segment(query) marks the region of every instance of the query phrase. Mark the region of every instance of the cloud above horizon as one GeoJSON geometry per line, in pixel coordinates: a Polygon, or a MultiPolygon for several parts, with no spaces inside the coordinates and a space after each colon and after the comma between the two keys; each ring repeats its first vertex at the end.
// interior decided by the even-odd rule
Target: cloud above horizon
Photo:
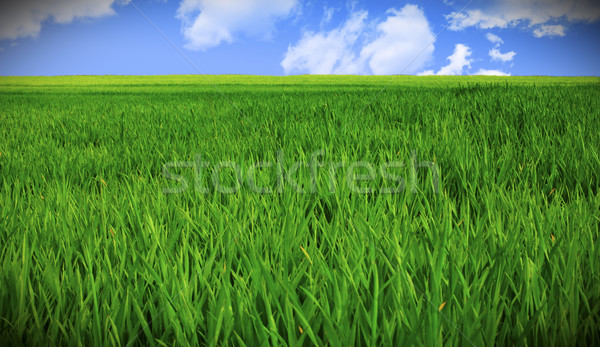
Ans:
{"type": "Polygon", "coordinates": [[[498,36],[492,33],[487,33],[486,35],[486,39],[492,43],[499,45],[505,42],[498,36]]]}
{"type": "MultiPolygon", "coordinates": [[[[448,56],[447,59],[449,63],[441,68],[437,73],[432,70],[423,71],[417,74],[419,76],[425,76],[438,75],[449,76],[464,75],[471,66],[474,61],[471,57],[472,51],[470,47],[460,43],[455,45],[452,55],[448,56]]],[[[480,69],[472,75],[484,75],[509,76],[511,73],[506,73],[499,70],[494,70],[480,69]]],[[[493,40],[499,42],[500,38],[496,36],[493,40]]]]}
{"type": "Polygon", "coordinates": [[[498,48],[494,48],[489,51],[489,57],[490,55],[492,61],[496,61],[507,62],[512,61],[514,57],[517,54],[513,51],[510,51],[502,54],[498,48]]]}
{"type": "Polygon", "coordinates": [[[130,0],[22,0],[16,1],[0,2],[0,40],[6,39],[13,40],[29,37],[35,37],[39,35],[43,22],[50,21],[61,24],[66,24],[71,22],[76,19],[89,18],[96,18],[115,14],[113,5],[118,4],[122,5],[127,4],[130,0]]]}
{"type": "Polygon", "coordinates": [[[491,70],[483,69],[484,68],[480,69],[472,75],[489,76],[511,76],[511,74],[510,73],[506,73],[502,71],[498,70],[491,70]]]}
{"type": "Polygon", "coordinates": [[[564,36],[566,31],[565,23],[586,22],[590,23],[600,19],[600,2],[592,0],[498,0],[488,1],[476,0],[464,13],[452,12],[446,16],[450,30],[457,31],[472,27],[481,29],[506,28],[520,26],[530,31],[535,37],[540,38],[546,36],[564,36]]]}
{"type": "Polygon", "coordinates": [[[361,67],[356,61],[357,58],[353,52],[353,47],[359,37],[365,28],[366,24],[365,22],[368,15],[367,11],[359,11],[352,14],[350,18],[340,27],[326,32],[320,32],[316,33],[306,32],[297,44],[289,46],[286,54],[281,64],[286,74],[294,72],[307,72],[313,74],[329,74],[333,73],[344,74],[361,74],[361,67]]]}
{"type": "Polygon", "coordinates": [[[455,45],[453,54],[446,58],[450,62],[444,66],[436,73],[432,70],[427,70],[417,74],[417,75],[421,76],[438,75],[462,75],[465,68],[470,68],[470,64],[474,61],[470,57],[472,53],[470,48],[466,45],[460,43],[455,45]]]}
{"type": "Polygon", "coordinates": [[[542,25],[534,30],[533,35],[538,38],[544,37],[546,36],[550,37],[555,36],[564,37],[566,34],[566,28],[562,25],[542,25]]]}
{"type": "Polygon", "coordinates": [[[224,42],[231,43],[240,35],[261,39],[270,39],[274,32],[276,22],[289,16],[299,6],[299,0],[247,0],[243,1],[233,0],[183,0],[178,8],[176,17],[182,21],[182,32],[187,42],[185,47],[190,50],[205,50],[219,45],[224,42]]]}
{"type": "Polygon", "coordinates": [[[385,20],[379,22],[373,21],[367,23],[368,11],[352,11],[348,19],[343,24],[336,28],[328,31],[312,32],[305,32],[298,42],[289,46],[281,64],[286,74],[295,73],[326,74],[384,74],[413,73],[420,69],[432,59],[434,48],[433,43],[435,38],[430,25],[422,9],[415,5],[407,4],[401,10],[391,9],[387,11],[385,20]]]}

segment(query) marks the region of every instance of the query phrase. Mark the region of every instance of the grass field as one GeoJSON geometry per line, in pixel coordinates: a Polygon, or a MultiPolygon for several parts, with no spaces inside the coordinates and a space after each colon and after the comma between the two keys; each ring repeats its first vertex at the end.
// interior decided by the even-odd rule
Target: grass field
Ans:
{"type": "Polygon", "coordinates": [[[199,76],[108,77],[0,77],[0,340],[16,345],[354,345],[543,345],[600,345],[600,78],[488,77],[407,77],[299,76],[295,77],[199,76]]]}

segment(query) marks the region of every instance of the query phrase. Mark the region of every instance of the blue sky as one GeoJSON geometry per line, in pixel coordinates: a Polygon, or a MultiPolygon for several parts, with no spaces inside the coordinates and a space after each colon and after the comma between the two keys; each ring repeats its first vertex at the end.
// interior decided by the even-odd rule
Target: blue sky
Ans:
{"type": "Polygon", "coordinates": [[[110,74],[133,75],[170,74],[247,74],[270,75],[303,74],[420,74],[461,75],[480,74],[600,76],[598,35],[600,31],[600,2],[591,0],[498,0],[328,1],[306,0],[187,0],[180,1],[136,0],[23,0],[0,3],[0,75],[98,75],[110,74]],[[193,62],[197,69],[188,62],[184,56],[193,62]]]}

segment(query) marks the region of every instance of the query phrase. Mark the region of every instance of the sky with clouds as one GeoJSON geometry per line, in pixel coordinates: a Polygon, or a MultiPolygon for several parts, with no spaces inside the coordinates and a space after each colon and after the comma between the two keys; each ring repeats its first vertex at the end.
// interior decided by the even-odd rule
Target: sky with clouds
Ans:
{"type": "Polygon", "coordinates": [[[307,74],[339,74],[490,75],[600,75],[598,35],[600,31],[600,0],[423,0],[404,1],[226,0],[21,0],[0,3],[0,75],[191,74],[248,74],[271,75],[307,74]]]}

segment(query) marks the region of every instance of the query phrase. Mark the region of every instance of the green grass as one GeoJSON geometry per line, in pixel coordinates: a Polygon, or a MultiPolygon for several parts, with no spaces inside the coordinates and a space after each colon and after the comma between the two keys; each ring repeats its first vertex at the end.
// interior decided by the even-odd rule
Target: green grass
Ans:
{"type": "MultiPolygon", "coordinates": [[[[0,341],[26,345],[333,345],[541,345],[600,344],[600,131],[600,78],[495,77],[405,77],[299,76],[295,77],[205,76],[106,77],[0,77],[0,341]],[[162,175],[165,163],[193,161],[197,154],[206,162],[234,161],[245,174],[258,161],[280,162],[286,175],[295,161],[309,162],[314,152],[322,150],[314,191],[300,194],[287,184],[272,194],[257,194],[245,182],[235,194],[220,193],[206,174],[198,181],[208,192],[195,190],[193,168],[169,169],[183,179],[177,182],[162,175]],[[377,177],[358,186],[373,190],[361,195],[344,179],[352,162],[364,161],[378,168],[386,162],[404,161],[393,173],[405,178],[406,189],[396,194],[384,194],[381,189],[397,187],[400,182],[377,177]],[[435,193],[435,171],[424,167],[415,172],[414,162],[434,162],[439,171],[439,194],[435,193]],[[345,162],[330,190],[329,162],[345,162]],[[181,186],[185,179],[190,188],[180,194],[164,194],[163,189],[181,186]]],[[[278,188],[278,167],[257,169],[257,181],[263,186],[278,188]]],[[[301,167],[294,176],[305,189],[311,186],[310,168],[301,167]]],[[[227,185],[235,184],[233,171],[223,167],[219,177],[227,185]]]]}

